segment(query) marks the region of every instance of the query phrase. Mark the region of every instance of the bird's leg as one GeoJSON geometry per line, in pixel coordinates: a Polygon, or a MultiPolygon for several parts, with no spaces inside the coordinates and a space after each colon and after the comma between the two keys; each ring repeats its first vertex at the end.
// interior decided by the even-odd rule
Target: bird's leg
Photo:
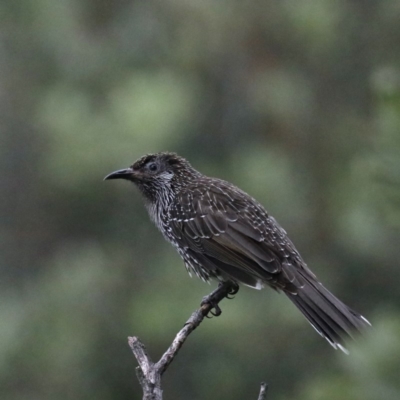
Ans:
{"type": "Polygon", "coordinates": [[[239,288],[238,284],[230,281],[223,282],[219,282],[218,287],[212,293],[208,295],[203,297],[201,304],[201,306],[208,304],[212,305],[212,310],[209,311],[213,316],[217,316],[221,315],[222,311],[218,304],[222,299],[223,297],[227,297],[228,299],[232,299],[231,295],[232,296],[238,292],[239,288]],[[223,295],[221,298],[221,293],[223,295]]]}

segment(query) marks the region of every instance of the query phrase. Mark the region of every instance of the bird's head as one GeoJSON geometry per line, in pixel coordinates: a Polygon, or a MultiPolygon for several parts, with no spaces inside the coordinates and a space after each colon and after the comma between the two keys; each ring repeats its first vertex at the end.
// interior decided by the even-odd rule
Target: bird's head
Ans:
{"type": "Polygon", "coordinates": [[[136,184],[148,200],[152,201],[163,193],[178,190],[188,182],[198,172],[193,169],[188,161],[174,153],[162,152],[161,153],[149,154],[142,157],[135,162],[128,168],[115,171],[106,176],[103,180],[120,179],[124,179],[132,182],[136,184]]]}

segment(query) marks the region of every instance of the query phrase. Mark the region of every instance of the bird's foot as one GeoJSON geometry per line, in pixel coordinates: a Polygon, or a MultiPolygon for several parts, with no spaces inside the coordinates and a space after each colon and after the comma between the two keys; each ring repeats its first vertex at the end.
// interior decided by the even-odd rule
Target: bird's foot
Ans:
{"type": "Polygon", "coordinates": [[[212,293],[208,295],[203,297],[201,304],[201,306],[208,304],[212,306],[210,312],[213,316],[217,316],[221,315],[222,311],[218,304],[223,297],[221,297],[221,291],[227,291],[224,297],[229,298],[227,299],[232,299],[235,294],[239,291],[239,285],[233,282],[219,282],[218,287],[212,293]]]}
{"type": "MultiPolygon", "coordinates": [[[[211,305],[211,310],[208,312],[210,313],[214,316],[218,316],[221,315],[222,311],[218,304],[217,299],[216,301],[214,292],[212,292],[212,293],[206,296],[204,296],[202,300],[200,305],[202,306],[207,305],[205,304],[211,305]]],[[[207,315],[206,316],[208,318],[212,318],[207,315]]]]}

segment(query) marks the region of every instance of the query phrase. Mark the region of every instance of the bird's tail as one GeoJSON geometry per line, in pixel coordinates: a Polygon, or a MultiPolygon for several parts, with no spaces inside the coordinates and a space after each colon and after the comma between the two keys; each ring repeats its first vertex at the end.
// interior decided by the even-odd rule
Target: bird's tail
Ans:
{"type": "Polygon", "coordinates": [[[336,349],[339,348],[348,355],[348,351],[344,346],[345,341],[359,332],[363,331],[366,327],[371,325],[365,318],[348,307],[331,293],[320,283],[315,280],[307,279],[304,283],[303,287],[298,289],[296,294],[285,292],[288,297],[299,309],[318,333],[322,336],[336,349]]]}

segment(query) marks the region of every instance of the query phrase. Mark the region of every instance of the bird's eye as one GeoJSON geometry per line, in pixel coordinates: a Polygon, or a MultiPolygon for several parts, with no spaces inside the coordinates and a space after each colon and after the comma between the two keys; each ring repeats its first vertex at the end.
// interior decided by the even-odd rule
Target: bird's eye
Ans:
{"type": "Polygon", "coordinates": [[[158,169],[158,167],[156,163],[151,163],[148,165],[148,169],[152,172],[156,172],[158,169]]]}

